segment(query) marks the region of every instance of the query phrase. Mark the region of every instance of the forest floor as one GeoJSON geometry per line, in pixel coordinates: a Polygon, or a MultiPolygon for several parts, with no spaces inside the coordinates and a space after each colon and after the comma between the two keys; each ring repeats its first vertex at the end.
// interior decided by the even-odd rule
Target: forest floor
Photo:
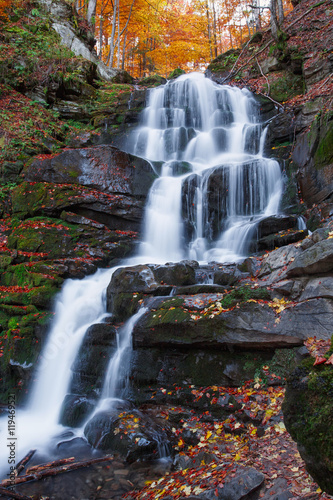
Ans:
{"type": "MultiPolygon", "coordinates": [[[[119,500],[123,498],[141,500],[189,498],[216,499],[225,483],[244,474],[251,468],[263,473],[264,480],[255,498],[294,499],[301,498],[309,500],[329,500],[333,497],[323,492],[308,473],[296,445],[284,426],[281,406],[284,398],[284,381],[265,365],[261,373],[252,380],[237,388],[212,386],[203,388],[190,388],[198,407],[196,411],[185,406],[161,405],[156,404],[160,393],[165,394],[166,390],[162,387],[152,393],[151,404],[140,408],[161,425],[169,435],[176,454],[174,458],[150,463],[145,462],[128,464],[119,456],[107,457],[107,462],[94,464],[66,474],[66,467],[52,477],[46,477],[51,469],[50,464],[39,466],[39,472],[44,471],[45,476],[36,474],[36,480],[16,485],[17,498],[51,500],[87,498],[91,500],[106,499],[119,500]],[[227,417],[213,417],[218,407],[229,407],[227,417]],[[207,408],[207,400],[212,411],[198,411],[199,407],[207,408]]],[[[311,337],[304,342],[316,365],[324,363],[333,364],[333,356],[324,357],[330,346],[330,341],[324,341],[311,337]]],[[[176,387],[168,393],[172,397],[183,392],[181,387],[176,387]]],[[[129,425],[124,432],[130,434],[133,430],[129,425]]],[[[22,475],[29,473],[29,463],[22,475]]],[[[238,498],[253,498],[250,494],[238,498]]],[[[66,457],[69,462],[75,459],[66,457]]]]}
{"type": "Polygon", "coordinates": [[[241,403],[245,422],[241,422],[232,415],[224,420],[213,420],[206,411],[201,415],[193,413],[193,417],[181,419],[184,407],[151,406],[150,410],[168,425],[168,421],[180,419],[171,430],[177,438],[178,455],[173,467],[168,461],[164,464],[127,464],[117,456],[111,461],[53,477],[18,485],[15,491],[24,498],[47,499],[73,498],[106,499],[120,500],[121,498],[143,500],[190,498],[206,498],[204,493],[210,491],[213,496],[207,498],[218,498],[219,489],[223,487],[224,483],[249,468],[262,472],[265,478],[259,497],[267,499],[286,492],[291,499],[303,498],[309,500],[331,500],[333,497],[323,492],[308,473],[296,445],[285,428],[281,408],[285,389],[281,386],[265,386],[265,381],[252,381],[239,388],[207,387],[196,391],[198,398],[210,398],[212,392],[219,392],[223,398],[227,395],[233,395],[237,402],[241,403]],[[75,497],[70,491],[70,487],[80,488],[83,481],[85,484],[84,492],[79,489],[75,497]],[[188,444],[193,439],[194,445],[188,444]]]}

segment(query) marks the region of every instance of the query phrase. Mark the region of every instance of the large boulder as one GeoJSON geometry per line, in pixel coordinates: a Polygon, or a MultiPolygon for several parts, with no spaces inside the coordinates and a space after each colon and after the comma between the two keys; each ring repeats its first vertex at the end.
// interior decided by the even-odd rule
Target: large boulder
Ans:
{"type": "Polygon", "coordinates": [[[158,286],[152,271],[148,266],[143,265],[121,268],[114,272],[110,283],[107,289],[107,310],[112,313],[114,320],[123,321],[133,315],[139,307],[139,303],[145,294],[154,294],[157,290],[158,286]]]}
{"type": "Polygon", "coordinates": [[[325,200],[329,200],[333,192],[333,157],[332,153],[333,133],[333,112],[328,112],[325,114],[321,115],[314,120],[309,131],[305,132],[297,138],[296,144],[292,156],[293,161],[299,169],[297,178],[300,186],[302,198],[310,208],[314,204],[322,203],[325,200]]]}
{"type": "Polygon", "coordinates": [[[50,158],[36,159],[27,166],[24,171],[24,179],[29,182],[51,182],[57,184],[77,184],[96,189],[106,193],[115,193],[119,195],[130,195],[145,198],[150,187],[156,176],[150,164],[145,160],[126,153],[111,146],[106,145],[81,149],[68,149],[50,158]]]}
{"type": "Polygon", "coordinates": [[[116,350],[117,346],[116,331],[115,327],[107,323],[102,323],[93,325],[87,330],[84,339],[72,366],[73,376],[69,389],[72,394],[88,395],[90,397],[96,397],[100,395],[103,386],[106,370],[110,359],[116,350]]]}
{"type": "MultiPolygon", "coordinates": [[[[97,224],[93,221],[66,212],[61,214],[65,220],[53,218],[39,217],[23,220],[11,233],[8,238],[8,249],[39,255],[42,260],[49,259],[80,259],[84,270],[87,263],[104,265],[124,256],[132,250],[132,234],[123,234],[119,231],[112,231],[103,225],[97,224]]],[[[93,272],[97,268],[93,266],[93,272]]]]}
{"type": "Polygon", "coordinates": [[[105,226],[110,229],[121,231],[117,234],[121,236],[125,231],[129,233],[139,229],[143,214],[144,204],[142,200],[130,196],[105,193],[96,189],[85,187],[77,184],[54,184],[50,182],[24,182],[11,191],[12,210],[16,217],[23,218],[40,216],[61,217],[70,222],[78,223],[88,226],[93,226],[100,229],[105,226]]]}
{"type": "Polygon", "coordinates": [[[290,277],[299,276],[309,274],[322,274],[333,271],[333,238],[329,238],[315,244],[298,255],[295,258],[288,267],[287,276],[290,277]]]}
{"type": "Polygon", "coordinates": [[[159,448],[162,446],[168,447],[168,440],[163,429],[160,427],[151,419],[138,410],[129,407],[128,403],[120,402],[113,402],[108,410],[102,410],[95,414],[91,420],[85,426],[84,433],[89,443],[95,448],[108,452],[116,453],[125,457],[127,461],[132,462],[138,460],[151,460],[159,457],[159,448]]]}
{"type": "MultiPolygon", "coordinates": [[[[225,297],[211,294],[200,294],[194,297],[180,296],[176,298],[158,298],[150,304],[150,308],[139,320],[133,328],[133,343],[135,348],[144,347],[176,347],[181,348],[196,347],[225,349],[230,347],[243,349],[248,348],[255,349],[283,347],[301,345],[303,340],[316,334],[318,338],[330,338],[332,325],[333,304],[331,300],[320,298],[296,304],[289,304],[272,302],[264,303],[253,298],[243,299],[225,297]]],[[[253,290],[253,297],[256,297],[257,290],[253,290]]]]}
{"type": "Polygon", "coordinates": [[[308,471],[321,488],[329,494],[333,494],[333,409],[332,405],[333,387],[333,369],[331,364],[321,364],[313,367],[314,358],[307,358],[291,375],[288,381],[285,397],[282,407],[286,428],[296,442],[300,453],[305,462],[308,471]]]}
{"type": "Polygon", "coordinates": [[[141,265],[130,267],[121,268],[116,270],[107,289],[107,305],[108,311],[112,313],[114,320],[121,321],[127,319],[136,312],[144,297],[151,296],[162,296],[169,295],[173,286],[182,286],[193,285],[196,283],[195,270],[191,263],[183,262],[163,265],[141,265]]]}

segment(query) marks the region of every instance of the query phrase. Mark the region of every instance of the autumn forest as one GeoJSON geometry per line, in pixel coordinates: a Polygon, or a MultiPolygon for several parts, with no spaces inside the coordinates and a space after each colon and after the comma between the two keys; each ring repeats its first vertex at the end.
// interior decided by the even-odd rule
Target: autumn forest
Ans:
{"type": "MultiPolygon", "coordinates": [[[[275,1],[255,0],[251,3],[242,0],[67,0],[80,15],[77,19],[85,20],[95,32],[96,50],[99,57],[107,66],[125,70],[135,77],[144,77],[156,72],[166,77],[175,68],[193,71],[200,70],[219,54],[231,48],[239,47],[257,31],[269,26],[270,19],[274,16],[279,19],[292,8],[288,2],[275,1]]],[[[6,10],[13,2],[6,0],[0,0],[0,12],[5,14],[6,10]]]]}
{"type": "MultiPolygon", "coordinates": [[[[76,0],[76,10],[85,12],[89,23],[95,26],[98,56],[109,66],[124,69],[134,76],[143,77],[156,72],[164,76],[177,67],[187,70],[199,70],[222,51],[240,46],[259,29],[265,28],[270,18],[270,9],[263,0],[255,0],[250,6],[246,0],[96,0],[76,0]]],[[[283,10],[287,11],[289,7],[285,5],[283,10]]]]}

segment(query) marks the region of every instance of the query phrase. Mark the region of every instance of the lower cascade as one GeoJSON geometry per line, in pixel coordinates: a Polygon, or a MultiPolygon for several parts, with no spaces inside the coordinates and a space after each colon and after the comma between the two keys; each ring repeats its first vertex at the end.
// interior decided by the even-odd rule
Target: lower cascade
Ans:
{"type": "MultiPolygon", "coordinates": [[[[179,78],[149,92],[147,107],[142,113],[141,122],[128,138],[125,149],[150,161],[158,176],[149,193],[143,227],[143,237],[136,256],[123,263],[121,267],[143,264],[163,264],[187,259],[202,262],[234,263],[245,258],[256,235],[257,224],[264,218],[278,214],[283,185],[280,167],[276,160],[264,157],[266,128],[260,117],[260,104],[248,90],[217,85],[200,74],[193,73],[179,78]]],[[[61,418],[64,405],[72,405],[68,393],[83,382],[74,378],[73,373],[78,354],[93,326],[110,318],[106,305],[106,289],[117,268],[102,270],[81,280],[67,280],[57,300],[54,323],[39,361],[31,396],[26,407],[17,414],[17,453],[21,458],[32,448],[45,453],[59,442],[66,440],[66,431],[71,430],[70,439],[89,435],[89,442],[103,450],[103,435],[94,434],[94,422],[114,410],[127,412],[128,408],[121,398],[126,397],[126,366],[130,357],[132,328],[145,312],[144,306],[118,332],[114,332],[114,345],[107,348],[110,358],[105,367],[103,388],[97,406],[87,404],[86,416],[73,428],[61,418]]],[[[5,477],[8,472],[6,441],[7,419],[2,419],[0,470],[5,477]]],[[[163,435],[156,438],[158,454],[163,455],[166,448],[163,435]]]]}

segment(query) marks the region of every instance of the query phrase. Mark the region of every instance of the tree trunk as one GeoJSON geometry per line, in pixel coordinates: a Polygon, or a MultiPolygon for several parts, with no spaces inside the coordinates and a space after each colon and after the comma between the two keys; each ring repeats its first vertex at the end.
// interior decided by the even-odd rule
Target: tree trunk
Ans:
{"type": "Polygon", "coordinates": [[[217,45],[217,30],[216,13],[215,4],[214,0],[213,1],[213,27],[214,45],[214,54],[215,58],[216,58],[218,54],[217,45]]]}
{"type": "Polygon", "coordinates": [[[120,51],[120,39],[123,33],[126,32],[130,19],[135,0],[133,0],[131,5],[129,14],[124,28],[119,32],[120,28],[119,23],[119,17],[118,18],[118,36],[115,42],[115,36],[117,21],[117,15],[119,16],[119,12],[120,7],[119,0],[114,0],[114,5],[112,27],[112,31],[110,41],[110,48],[107,63],[110,68],[113,64],[114,52],[116,47],[118,47],[118,65],[119,67],[120,51]]]}
{"type": "Polygon", "coordinates": [[[282,22],[283,22],[284,18],[283,1],[281,0],[277,0],[278,8],[278,15],[280,26],[282,22]]]}
{"type": "Polygon", "coordinates": [[[87,21],[93,30],[94,32],[95,25],[96,7],[97,0],[89,0],[88,4],[87,15],[87,21]]]}
{"type": "Polygon", "coordinates": [[[114,42],[115,38],[116,26],[117,12],[118,4],[119,0],[115,0],[114,3],[113,17],[112,24],[112,30],[109,45],[110,47],[108,59],[107,63],[109,67],[112,67],[113,63],[114,52],[115,44],[114,42]]]}
{"type": "Polygon", "coordinates": [[[117,15],[118,21],[118,31],[117,46],[118,44],[117,51],[117,69],[120,69],[120,7],[119,3],[121,2],[118,2],[118,11],[117,15]]]}
{"type": "Polygon", "coordinates": [[[271,0],[270,3],[271,18],[270,22],[271,28],[271,32],[274,39],[277,40],[278,36],[278,31],[279,25],[277,17],[276,6],[276,1],[278,0],[271,0]]]}
{"type": "Polygon", "coordinates": [[[206,2],[206,14],[207,18],[208,36],[209,46],[210,54],[210,58],[213,59],[212,42],[211,37],[211,33],[210,20],[209,11],[208,0],[206,2]]]}
{"type": "Polygon", "coordinates": [[[127,33],[125,33],[123,42],[122,55],[122,64],[121,69],[124,70],[125,68],[125,63],[126,47],[126,43],[127,33]]]}

